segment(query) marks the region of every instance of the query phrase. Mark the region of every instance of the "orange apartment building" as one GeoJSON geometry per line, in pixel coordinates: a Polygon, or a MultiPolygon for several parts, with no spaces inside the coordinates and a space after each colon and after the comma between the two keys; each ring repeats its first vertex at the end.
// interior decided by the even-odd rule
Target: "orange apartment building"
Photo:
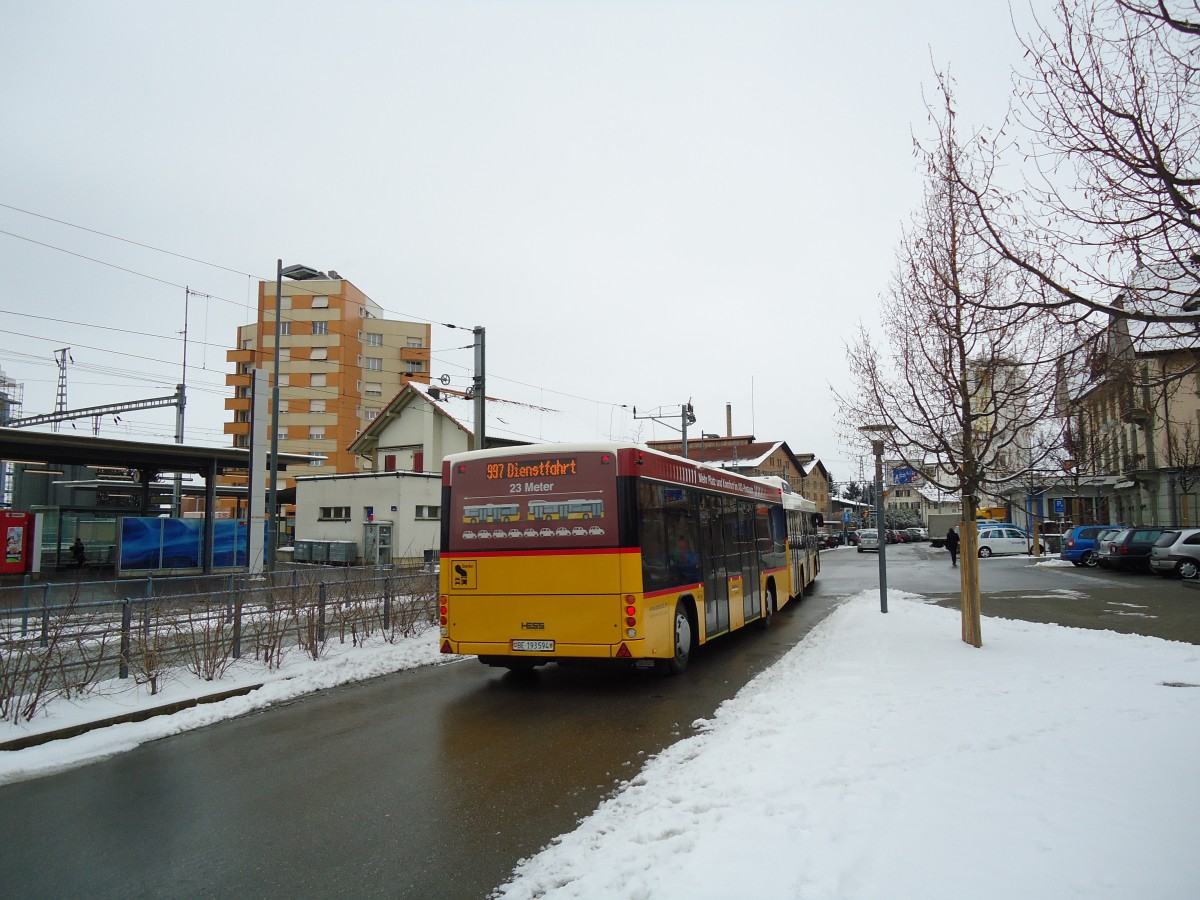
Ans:
{"type": "MultiPolygon", "coordinates": [[[[325,273],[301,266],[285,268],[280,301],[279,394],[279,452],[323,455],[308,467],[289,467],[286,480],[280,473],[279,491],[294,487],[296,475],[341,474],[359,472],[364,462],[346,449],[408,380],[429,384],[431,325],[384,318],[384,310],[352,283],[332,271],[325,273]]],[[[252,369],[265,368],[269,384],[274,378],[276,281],[259,281],[257,322],[238,328],[237,347],[226,354],[236,370],[226,378],[235,395],[225,400],[230,419],[223,428],[238,448],[250,446],[252,369]]]]}

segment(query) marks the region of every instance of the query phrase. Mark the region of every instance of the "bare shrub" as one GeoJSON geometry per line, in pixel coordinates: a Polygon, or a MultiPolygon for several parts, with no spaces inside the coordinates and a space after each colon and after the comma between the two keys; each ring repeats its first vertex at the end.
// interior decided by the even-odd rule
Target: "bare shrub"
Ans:
{"type": "Polygon", "coordinates": [[[219,605],[208,601],[190,603],[171,615],[171,626],[183,652],[186,669],[198,677],[208,681],[214,680],[225,673],[233,661],[233,618],[227,612],[224,604],[219,605]]]}

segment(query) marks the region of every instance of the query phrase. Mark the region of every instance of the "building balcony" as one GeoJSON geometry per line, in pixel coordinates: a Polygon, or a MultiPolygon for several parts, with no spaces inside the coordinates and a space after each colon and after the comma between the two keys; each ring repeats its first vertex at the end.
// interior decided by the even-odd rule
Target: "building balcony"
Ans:
{"type": "Polygon", "coordinates": [[[251,408],[251,400],[248,396],[244,398],[236,397],[225,398],[224,407],[227,411],[249,411],[251,408]]]}
{"type": "Polygon", "coordinates": [[[1131,406],[1121,410],[1120,414],[1120,418],[1123,423],[1143,426],[1149,422],[1150,418],[1150,412],[1142,407],[1131,406]]]}
{"type": "Polygon", "coordinates": [[[429,348],[418,348],[404,347],[400,349],[400,359],[405,362],[428,362],[431,357],[431,352],[429,348]]]}
{"type": "Polygon", "coordinates": [[[1146,462],[1146,454],[1124,454],[1121,459],[1121,468],[1119,478],[1125,482],[1129,481],[1136,482],[1150,478],[1154,475],[1154,470],[1147,467],[1146,462]]]}

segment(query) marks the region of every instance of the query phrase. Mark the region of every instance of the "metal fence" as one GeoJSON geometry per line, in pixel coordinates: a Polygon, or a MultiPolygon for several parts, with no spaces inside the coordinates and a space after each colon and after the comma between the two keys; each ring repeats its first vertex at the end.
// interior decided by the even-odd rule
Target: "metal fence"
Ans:
{"type": "Polygon", "coordinates": [[[358,644],[370,638],[394,641],[436,621],[436,576],[428,572],[400,571],[390,568],[298,567],[255,578],[237,575],[38,585],[20,597],[31,602],[5,608],[0,619],[0,720],[31,719],[54,698],[86,695],[111,678],[131,678],[157,692],[160,680],[170,671],[187,671],[202,679],[216,680],[239,659],[251,658],[270,670],[282,664],[284,652],[294,648],[317,660],[333,642],[358,644]]]}

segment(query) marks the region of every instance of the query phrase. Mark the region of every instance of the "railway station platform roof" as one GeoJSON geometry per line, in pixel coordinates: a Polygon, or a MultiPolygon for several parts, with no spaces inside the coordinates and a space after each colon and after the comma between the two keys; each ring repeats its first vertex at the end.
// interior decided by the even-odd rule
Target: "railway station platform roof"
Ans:
{"type": "MultiPolygon", "coordinates": [[[[206,476],[248,471],[249,451],[243,448],[217,447],[111,439],[73,434],[51,433],[15,428],[0,427],[0,460],[24,462],[42,462],[52,465],[88,465],[130,469],[146,472],[175,472],[200,474],[206,476]]],[[[308,455],[280,452],[278,456],[278,468],[284,469],[291,465],[306,465],[311,461],[308,455]]]]}

